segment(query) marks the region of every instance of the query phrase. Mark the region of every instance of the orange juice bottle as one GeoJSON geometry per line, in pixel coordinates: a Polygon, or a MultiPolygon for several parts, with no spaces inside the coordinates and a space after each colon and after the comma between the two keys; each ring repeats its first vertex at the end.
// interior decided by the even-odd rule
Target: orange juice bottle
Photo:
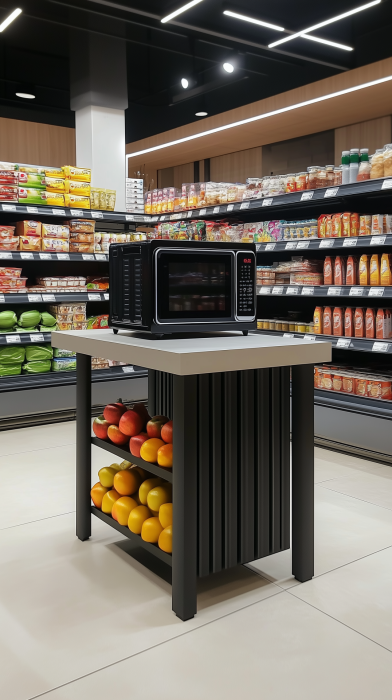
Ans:
{"type": "Polygon", "coordinates": [[[373,254],[371,258],[370,265],[370,286],[376,286],[380,285],[380,269],[379,258],[378,254],[373,254]]]}
{"type": "Polygon", "coordinates": [[[390,254],[384,253],[381,258],[381,266],[380,281],[382,286],[388,286],[392,285],[392,280],[391,261],[390,254]]]}
{"type": "Polygon", "coordinates": [[[314,325],[314,333],[317,334],[322,334],[323,332],[323,311],[322,307],[316,307],[314,313],[314,319],[313,317],[314,325]]]}
{"type": "Polygon", "coordinates": [[[332,314],[331,308],[330,307],[326,307],[324,308],[323,319],[323,334],[329,335],[333,335],[332,314]]]}
{"type": "Polygon", "coordinates": [[[365,286],[369,285],[369,265],[368,256],[365,254],[361,256],[359,263],[359,283],[361,286],[365,286]]]}
{"type": "Polygon", "coordinates": [[[366,313],[365,321],[366,329],[366,338],[372,339],[375,338],[375,331],[376,329],[374,308],[367,308],[366,313]]]}
{"type": "Polygon", "coordinates": [[[364,311],[362,307],[357,307],[355,311],[354,319],[355,333],[355,338],[363,338],[364,336],[365,325],[364,316],[364,311]]]}

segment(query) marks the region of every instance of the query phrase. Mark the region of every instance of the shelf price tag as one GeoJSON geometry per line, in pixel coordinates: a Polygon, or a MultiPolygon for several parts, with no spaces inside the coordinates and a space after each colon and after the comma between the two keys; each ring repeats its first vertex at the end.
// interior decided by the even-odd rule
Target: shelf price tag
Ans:
{"type": "Polygon", "coordinates": [[[388,189],[392,188],[392,179],[386,179],[388,180],[384,180],[382,184],[382,188],[380,189],[388,189]]]}
{"type": "Polygon", "coordinates": [[[349,338],[339,338],[337,341],[336,347],[339,348],[343,348],[347,349],[350,348],[351,344],[351,339],[349,338]]]}
{"type": "Polygon", "coordinates": [[[66,214],[64,209],[57,209],[53,208],[52,211],[53,215],[61,216],[65,216],[66,214]]]}
{"type": "Polygon", "coordinates": [[[260,294],[258,295],[266,295],[270,294],[271,290],[271,287],[269,286],[261,286],[258,293],[260,294]]]}
{"type": "Polygon", "coordinates": [[[265,198],[262,203],[262,207],[267,206],[271,206],[273,202],[273,198],[265,198]]]}
{"type": "Polygon", "coordinates": [[[21,341],[21,339],[19,335],[6,335],[6,342],[7,344],[16,343],[20,343],[21,341]]]}
{"type": "Polygon", "coordinates": [[[104,254],[95,254],[95,259],[98,261],[106,261],[106,255],[104,254]]]}
{"type": "Polygon", "coordinates": [[[71,209],[71,216],[76,217],[82,217],[84,216],[84,212],[83,210],[79,210],[71,209]]]}
{"type": "Polygon", "coordinates": [[[207,211],[207,209],[203,208],[204,209],[200,209],[199,214],[199,216],[203,216],[206,215],[207,211]]]}
{"type": "Polygon", "coordinates": [[[109,293],[104,293],[104,300],[109,300],[109,293]]]}
{"type": "Polygon", "coordinates": [[[372,236],[370,242],[371,245],[382,245],[384,244],[386,240],[386,236],[372,236]]]}
{"type": "Polygon", "coordinates": [[[349,294],[349,296],[362,296],[364,292],[364,288],[360,287],[351,287],[349,294]]]}
{"type": "Polygon", "coordinates": [[[176,213],[170,216],[170,220],[177,220],[181,219],[181,213],[176,213]]]}
{"type": "Polygon", "coordinates": [[[213,208],[213,214],[216,214],[220,212],[220,208],[221,207],[217,206],[213,208]]]}
{"type": "Polygon", "coordinates": [[[42,295],[40,294],[28,294],[28,302],[32,303],[34,302],[38,302],[42,301],[42,295]]]}
{"type": "Polygon", "coordinates": [[[227,207],[227,212],[233,211],[234,209],[234,204],[229,204],[227,207]]]}
{"type": "Polygon", "coordinates": [[[297,242],[297,249],[305,249],[309,247],[310,240],[302,240],[297,242]]]}
{"type": "Polygon", "coordinates": [[[285,249],[288,250],[292,250],[296,248],[297,246],[297,241],[290,241],[286,243],[285,249]]]}
{"type": "Polygon", "coordinates": [[[188,211],[187,214],[187,218],[191,218],[193,214],[193,213],[192,209],[191,211],[188,211]]]}
{"type": "Polygon", "coordinates": [[[369,289],[369,297],[382,297],[384,293],[384,288],[373,288],[369,289]]]}
{"type": "Polygon", "coordinates": [[[249,208],[250,204],[250,202],[248,201],[244,201],[246,202],[242,202],[240,206],[240,210],[244,210],[249,208]]]}
{"type": "Polygon", "coordinates": [[[314,287],[303,287],[302,290],[302,295],[314,295],[314,287]]]}
{"type": "Polygon", "coordinates": [[[312,341],[316,341],[316,336],[312,335],[304,335],[303,339],[312,341]]]}
{"type": "Polygon", "coordinates": [[[126,373],[133,373],[135,371],[133,366],[123,366],[122,369],[123,372],[126,373]]]}
{"type": "Polygon", "coordinates": [[[16,205],[4,204],[2,204],[2,210],[5,211],[16,211],[16,205]]]}
{"type": "Polygon", "coordinates": [[[284,332],[283,337],[288,338],[294,338],[294,334],[289,333],[285,333],[284,332]]]}
{"type": "Polygon", "coordinates": [[[343,247],[353,247],[357,245],[357,238],[344,238],[343,243],[343,247]]]}
{"type": "Polygon", "coordinates": [[[299,287],[296,287],[290,286],[287,288],[286,295],[297,295],[299,291],[299,287]]]}
{"type": "Polygon", "coordinates": [[[82,254],[82,259],[85,260],[94,260],[94,255],[92,254],[82,254]]]}
{"type": "Polygon", "coordinates": [[[3,259],[13,259],[13,257],[12,252],[8,252],[0,251],[0,258],[3,259]]]}
{"type": "Polygon", "coordinates": [[[306,191],[302,193],[300,202],[301,201],[307,201],[312,199],[314,194],[314,191],[306,191]]]}
{"type": "Polygon", "coordinates": [[[4,294],[0,294],[0,303],[5,303],[5,298],[4,294]]]}
{"type": "Polygon", "coordinates": [[[372,351],[377,352],[388,352],[390,347],[390,344],[388,343],[378,342],[374,342],[372,347],[372,351]]]}
{"type": "Polygon", "coordinates": [[[265,251],[270,251],[275,249],[276,245],[276,243],[267,243],[265,247],[265,251]]]}
{"type": "Polygon", "coordinates": [[[284,289],[283,285],[281,286],[274,286],[272,290],[272,294],[279,295],[283,294],[284,289]]]}
{"type": "Polygon", "coordinates": [[[155,222],[159,220],[159,216],[154,216],[151,218],[151,222],[155,222]]]}
{"type": "Polygon", "coordinates": [[[89,293],[88,296],[88,300],[91,301],[100,301],[101,299],[100,294],[93,293],[89,293]]]}
{"type": "Polygon", "coordinates": [[[100,211],[91,211],[91,215],[93,219],[102,219],[103,217],[103,213],[100,211]]]}
{"type": "Polygon", "coordinates": [[[334,197],[338,194],[339,188],[340,187],[333,187],[335,188],[330,188],[326,189],[324,196],[324,198],[334,197]]]}
{"type": "Polygon", "coordinates": [[[127,221],[131,221],[131,222],[135,221],[135,216],[133,215],[125,215],[125,220],[127,221]]]}
{"type": "Polygon", "coordinates": [[[256,246],[256,252],[260,252],[262,245],[261,243],[257,243],[256,246]]]}
{"type": "Polygon", "coordinates": [[[31,342],[44,342],[44,335],[41,333],[32,333],[31,332],[30,337],[31,342]]]}
{"type": "Polygon", "coordinates": [[[42,300],[48,302],[56,302],[56,298],[55,295],[51,294],[42,294],[42,300]]]}
{"type": "Polygon", "coordinates": [[[60,253],[57,254],[57,259],[60,260],[70,260],[69,254],[65,253],[62,254],[60,253]]]}
{"type": "Polygon", "coordinates": [[[330,296],[338,296],[340,295],[342,290],[341,287],[337,287],[334,286],[330,287],[328,289],[327,295],[330,296]]]}
{"type": "Polygon", "coordinates": [[[334,243],[334,239],[332,239],[328,238],[330,239],[324,239],[320,241],[320,243],[319,248],[326,248],[333,247],[334,243]]]}
{"type": "Polygon", "coordinates": [[[28,206],[26,207],[27,213],[32,214],[38,214],[38,208],[33,206],[28,206]]]}
{"type": "Polygon", "coordinates": [[[21,259],[24,260],[34,259],[34,254],[31,252],[21,252],[20,255],[21,259]]]}
{"type": "Polygon", "coordinates": [[[39,258],[42,260],[51,260],[52,258],[51,254],[49,253],[39,253],[39,258]]]}

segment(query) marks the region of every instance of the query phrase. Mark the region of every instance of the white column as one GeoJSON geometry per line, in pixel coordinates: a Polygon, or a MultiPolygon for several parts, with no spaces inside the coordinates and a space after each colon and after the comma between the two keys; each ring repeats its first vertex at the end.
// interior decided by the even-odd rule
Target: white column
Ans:
{"type": "Polygon", "coordinates": [[[125,211],[125,170],[126,166],[125,157],[125,114],[124,110],[89,105],[75,110],[76,142],[76,166],[92,168],[92,186],[116,190],[116,211],[125,211]]]}

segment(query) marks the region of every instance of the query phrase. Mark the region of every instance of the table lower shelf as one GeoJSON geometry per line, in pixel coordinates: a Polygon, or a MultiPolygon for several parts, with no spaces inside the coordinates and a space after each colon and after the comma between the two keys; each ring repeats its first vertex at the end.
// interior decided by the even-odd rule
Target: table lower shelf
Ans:
{"type": "Polygon", "coordinates": [[[110,526],[129,539],[135,544],[143,548],[163,561],[170,566],[172,566],[172,555],[161,550],[158,545],[146,542],[140,536],[133,533],[128,529],[130,528],[121,525],[109,515],[104,513],[95,506],[91,506],[91,513],[110,526]]]}
{"type": "Polygon", "coordinates": [[[155,464],[152,464],[132,455],[129,450],[105,441],[96,437],[92,437],[91,442],[92,444],[105,450],[119,457],[123,460],[126,460],[142,468],[158,477],[160,477],[171,483],[173,479],[172,470],[173,469],[163,468],[155,464]]]}

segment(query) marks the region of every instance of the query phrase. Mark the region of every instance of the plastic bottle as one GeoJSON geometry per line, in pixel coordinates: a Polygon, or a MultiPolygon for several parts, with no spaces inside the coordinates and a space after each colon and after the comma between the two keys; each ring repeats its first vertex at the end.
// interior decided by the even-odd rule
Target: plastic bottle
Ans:
{"type": "Polygon", "coordinates": [[[343,151],[342,154],[342,161],[341,159],[342,167],[342,184],[349,184],[350,182],[350,151],[343,151]]]}
{"type": "Polygon", "coordinates": [[[364,318],[364,309],[358,306],[355,310],[354,320],[355,332],[355,338],[363,338],[364,336],[365,323],[364,318]]]}
{"type": "Polygon", "coordinates": [[[323,319],[323,334],[328,335],[333,335],[332,316],[332,312],[330,307],[326,307],[324,308],[323,319]]]}
{"type": "Polygon", "coordinates": [[[382,286],[392,286],[391,256],[387,253],[383,253],[381,259],[381,265],[380,282],[382,286]]]}
{"type": "Polygon", "coordinates": [[[336,336],[342,336],[343,334],[344,323],[343,320],[343,309],[340,307],[335,307],[333,313],[333,335],[336,336]]]}
{"type": "Polygon", "coordinates": [[[324,273],[324,285],[332,285],[334,284],[333,279],[333,275],[332,260],[330,256],[325,257],[323,273],[324,273]]]}
{"type": "Polygon", "coordinates": [[[346,283],[346,262],[344,257],[340,256],[336,256],[334,266],[334,284],[338,286],[345,285],[346,283]]]}
{"type": "Polygon", "coordinates": [[[357,177],[359,169],[359,149],[355,148],[351,149],[350,150],[350,183],[354,183],[357,181],[357,177]]]}
{"type": "Polygon", "coordinates": [[[369,160],[369,155],[368,153],[369,149],[365,148],[364,149],[360,149],[359,168],[357,177],[357,181],[362,181],[370,179],[370,175],[371,167],[369,160]]]}
{"type": "Polygon", "coordinates": [[[361,256],[359,263],[359,283],[361,286],[365,286],[369,285],[369,265],[368,256],[365,254],[361,256]]]}
{"type": "Polygon", "coordinates": [[[353,337],[354,333],[354,327],[353,310],[351,307],[347,307],[345,311],[345,336],[348,337],[353,337]]]}
{"type": "Polygon", "coordinates": [[[350,255],[347,260],[346,283],[347,285],[354,286],[358,284],[357,278],[358,278],[357,271],[358,273],[358,260],[354,256],[350,255]]]}
{"type": "Polygon", "coordinates": [[[375,316],[374,309],[372,308],[367,308],[366,313],[365,323],[366,327],[366,338],[373,339],[375,338],[375,316]]]}
{"type": "Polygon", "coordinates": [[[322,307],[316,307],[314,313],[313,321],[314,323],[314,333],[317,334],[323,334],[323,311],[322,307]]]}
{"type": "Polygon", "coordinates": [[[387,317],[384,309],[379,309],[377,313],[376,322],[376,339],[383,339],[388,337],[387,326],[387,317]]]}
{"type": "Polygon", "coordinates": [[[373,254],[370,261],[370,286],[380,286],[380,269],[379,258],[378,254],[373,254]]]}

